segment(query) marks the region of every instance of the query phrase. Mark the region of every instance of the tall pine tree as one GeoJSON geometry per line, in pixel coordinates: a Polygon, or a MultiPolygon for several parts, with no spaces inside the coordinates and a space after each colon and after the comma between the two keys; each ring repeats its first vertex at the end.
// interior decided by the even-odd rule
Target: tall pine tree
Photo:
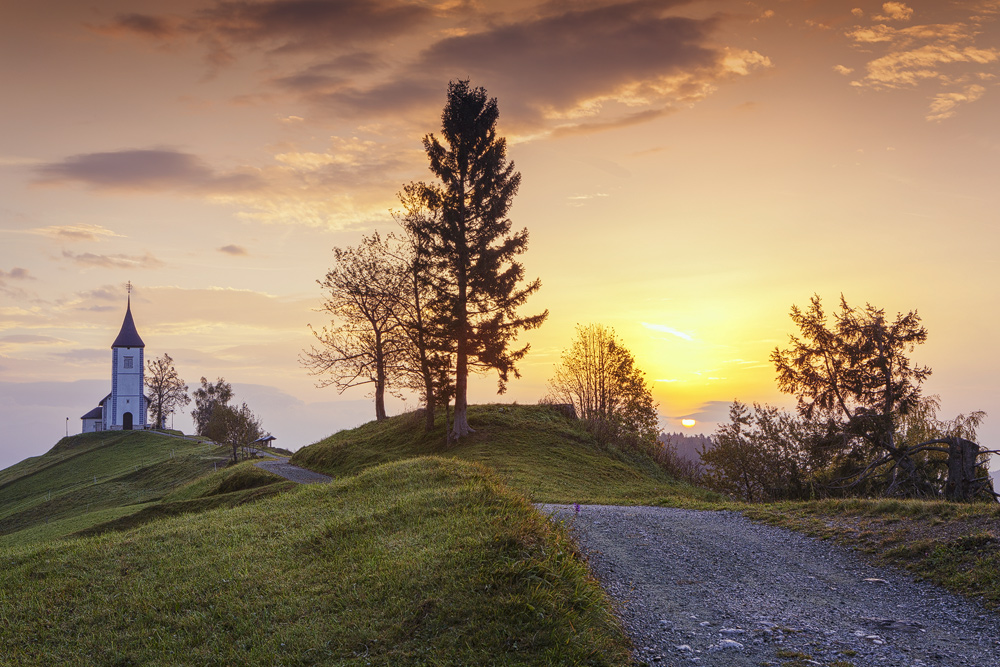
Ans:
{"type": "Polygon", "coordinates": [[[536,328],[545,320],[549,312],[523,317],[516,312],[540,286],[539,279],[524,284],[524,267],[515,259],[527,249],[528,230],[513,232],[508,214],[522,177],[506,159],[506,141],[495,131],[499,114],[496,99],[488,97],[484,87],[471,88],[468,80],[451,82],[442,116],[441,141],[432,134],[423,139],[431,170],[440,180],[440,185],[426,187],[427,204],[441,211],[424,230],[432,258],[434,283],[442,299],[447,302],[443,323],[454,342],[455,366],[455,416],[451,436],[462,437],[472,431],[467,420],[468,375],[471,370],[495,369],[499,376],[499,393],[504,393],[510,373],[519,378],[516,363],[528,352],[528,345],[515,349],[511,347],[520,331],[536,328]]]}

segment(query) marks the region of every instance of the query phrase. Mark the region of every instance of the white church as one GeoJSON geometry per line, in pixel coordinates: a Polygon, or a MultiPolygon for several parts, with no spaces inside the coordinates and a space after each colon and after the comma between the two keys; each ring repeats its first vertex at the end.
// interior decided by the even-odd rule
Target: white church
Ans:
{"type": "Polygon", "coordinates": [[[126,313],[119,333],[112,345],[112,392],[102,399],[97,407],[82,416],[82,432],[86,433],[108,430],[128,430],[149,428],[147,421],[147,400],[143,393],[144,385],[144,344],[136,329],[130,309],[130,294],[129,294],[126,313]]]}

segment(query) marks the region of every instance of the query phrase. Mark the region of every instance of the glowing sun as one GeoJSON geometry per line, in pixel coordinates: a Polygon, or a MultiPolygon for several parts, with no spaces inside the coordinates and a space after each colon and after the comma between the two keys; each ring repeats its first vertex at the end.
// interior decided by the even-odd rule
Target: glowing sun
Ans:
{"type": "Polygon", "coordinates": [[[681,420],[682,425],[687,428],[692,428],[697,424],[695,419],[686,418],[681,420]]]}

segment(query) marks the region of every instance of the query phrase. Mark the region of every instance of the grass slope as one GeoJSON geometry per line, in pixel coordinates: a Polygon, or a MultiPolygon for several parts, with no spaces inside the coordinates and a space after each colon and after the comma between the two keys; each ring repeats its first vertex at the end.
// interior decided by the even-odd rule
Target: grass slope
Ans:
{"type": "Polygon", "coordinates": [[[600,447],[579,421],[571,420],[546,406],[478,405],[469,407],[469,420],[476,432],[451,446],[445,443],[444,414],[438,413],[434,431],[426,433],[420,413],[411,413],[339,432],[315,444],[299,450],[291,459],[291,463],[338,477],[350,476],[375,465],[427,455],[433,455],[480,463],[494,470],[503,481],[536,502],[566,502],[624,504],[695,504],[713,499],[718,495],[673,480],[648,457],[600,447]]]}
{"type": "Polygon", "coordinates": [[[136,512],[157,501],[187,482],[205,475],[225,462],[225,452],[214,445],[143,431],[112,431],[77,435],[63,439],[46,454],[28,459],[0,472],[0,545],[58,537],[136,512]]]}
{"type": "Polygon", "coordinates": [[[368,468],[359,475],[270,497],[253,504],[164,519],[127,532],[0,550],[0,663],[29,665],[247,664],[308,665],[627,664],[627,644],[599,587],[589,577],[566,535],[480,465],[438,458],[418,458],[368,468]]]}

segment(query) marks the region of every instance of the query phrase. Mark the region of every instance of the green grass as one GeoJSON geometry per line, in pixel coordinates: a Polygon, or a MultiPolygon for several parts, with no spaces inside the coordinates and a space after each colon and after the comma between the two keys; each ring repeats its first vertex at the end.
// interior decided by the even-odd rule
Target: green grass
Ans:
{"type": "Polygon", "coordinates": [[[439,458],[417,458],[379,466],[329,484],[303,487],[247,505],[163,519],[126,532],[0,550],[0,663],[25,665],[252,664],[285,665],[507,665],[619,665],[628,663],[628,645],[600,588],[591,579],[563,530],[545,519],[482,466],[439,458]]]}
{"type": "Polygon", "coordinates": [[[28,459],[0,472],[0,544],[12,544],[61,537],[139,511],[193,479],[199,478],[225,463],[226,453],[216,446],[150,432],[136,431],[115,431],[77,435],[63,439],[46,454],[28,459]]]}
{"type": "Polygon", "coordinates": [[[338,477],[350,476],[375,465],[427,455],[433,455],[480,463],[494,470],[503,481],[536,502],[615,504],[677,504],[694,506],[718,499],[718,495],[674,480],[646,456],[599,446],[579,421],[572,420],[545,406],[494,405],[469,406],[469,421],[476,432],[456,443],[446,444],[443,412],[437,415],[436,428],[430,434],[424,431],[422,418],[415,412],[340,432],[295,453],[290,463],[338,477]]]}
{"type": "Polygon", "coordinates": [[[164,518],[224,507],[235,507],[293,489],[298,485],[275,474],[256,467],[253,462],[248,461],[213,472],[186,485],[169,494],[160,501],[146,504],[138,508],[120,512],[96,523],[89,524],[72,532],[71,536],[90,536],[112,531],[122,531],[164,518]]]}

